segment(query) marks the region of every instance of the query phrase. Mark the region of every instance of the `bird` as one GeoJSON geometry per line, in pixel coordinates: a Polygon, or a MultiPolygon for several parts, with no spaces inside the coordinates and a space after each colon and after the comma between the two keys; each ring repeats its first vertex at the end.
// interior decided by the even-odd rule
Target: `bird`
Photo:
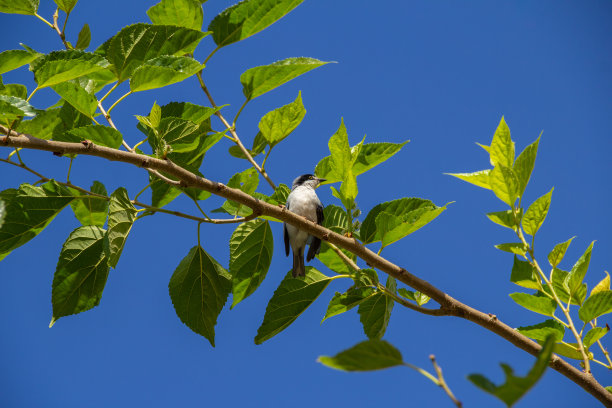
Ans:
{"type": "MultiPolygon", "coordinates": [[[[305,174],[296,178],[293,182],[291,191],[287,199],[286,208],[290,211],[322,226],[324,218],[323,206],[314,189],[327,179],[318,178],[312,174],[305,174]]],[[[284,223],[284,239],[286,256],[289,256],[290,247],[293,252],[293,261],[292,274],[293,278],[301,277],[305,277],[304,254],[305,248],[308,243],[309,247],[306,259],[308,261],[312,260],[319,252],[321,244],[321,239],[311,235],[291,225],[284,223]]]]}

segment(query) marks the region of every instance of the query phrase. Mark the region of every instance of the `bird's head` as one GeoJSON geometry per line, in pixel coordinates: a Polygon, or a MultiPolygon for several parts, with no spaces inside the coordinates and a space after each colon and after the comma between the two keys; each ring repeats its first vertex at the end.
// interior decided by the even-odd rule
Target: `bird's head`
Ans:
{"type": "Polygon", "coordinates": [[[326,181],[326,179],[317,178],[317,177],[311,174],[305,174],[296,178],[293,182],[292,189],[293,189],[299,186],[306,186],[310,187],[314,189],[318,187],[322,182],[326,181]]]}

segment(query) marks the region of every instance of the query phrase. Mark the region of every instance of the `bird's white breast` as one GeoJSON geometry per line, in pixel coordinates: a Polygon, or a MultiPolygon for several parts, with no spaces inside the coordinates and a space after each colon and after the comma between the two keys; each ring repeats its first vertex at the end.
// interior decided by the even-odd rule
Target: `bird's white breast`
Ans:
{"type": "Polygon", "coordinates": [[[313,188],[302,186],[297,186],[290,194],[288,201],[290,203],[289,210],[292,212],[302,216],[314,222],[318,221],[316,212],[317,206],[321,203],[313,188]]]}

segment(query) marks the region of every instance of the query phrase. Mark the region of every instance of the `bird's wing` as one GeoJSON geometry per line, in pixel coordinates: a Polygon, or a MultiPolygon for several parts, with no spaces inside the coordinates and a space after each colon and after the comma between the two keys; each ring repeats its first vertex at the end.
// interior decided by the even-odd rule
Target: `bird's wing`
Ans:
{"type": "Polygon", "coordinates": [[[284,239],[286,256],[288,256],[290,251],[290,247],[289,236],[286,224],[283,224],[284,234],[284,239]]]}
{"type": "Polygon", "coordinates": [[[324,208],[320,202],[317,206],[316,210],[317,220],[317,224],[322,225],[324,220],[324,208]]]}
{"type": "MultiPolygon", "coordinates": [[[[317,237],[311,236],[312,240],[310,243],[309,250],[307,254],[307,261],[309,261],[315,257],[319,253],[321,244],[321,240],[317,237]]],[[[324,218],[324,209],[322,205],[318,203],[316,210],[317,220],[317,224],[322,225],[324,218]]]]}

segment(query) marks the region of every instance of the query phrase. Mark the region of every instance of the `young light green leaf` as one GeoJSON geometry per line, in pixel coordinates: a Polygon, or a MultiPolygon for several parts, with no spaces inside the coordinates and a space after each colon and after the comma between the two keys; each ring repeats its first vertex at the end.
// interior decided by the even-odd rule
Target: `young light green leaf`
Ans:
{"type": "Polygon", "coordinates": [[[554,268],[561,262],[564,257],[566,251],[572,241],[576,237],[573,237],[568,240],[562,243],[557,244],[553,249],[548,255],[548,260],[551,266],[554,268]]]}
{"type": "Polygon", "coordinates": [[[268,27],[288,13],[300,4],[304,0],[245,0],[228,8],[215,17],[208,26],[208,30],[213,32],[213,38],[218,47],[222,47],[249,37],[268,27]]]}
{"type": "Polygon", "coordinates": [[[118,262],[136,217],[137,211],[129,199],[127,191],[124,187],[120,187],[111,194],[108,212],[108,235],[110,252],[109,263],[111,267],[116,268],[118,262]]]}
{"type": "Polygon", "coordinates": [[[472,383],[486,392],[491,394],[503,401],[509,408],[513,405],[534,386],[544,373],[547,367],[551,357],[555,343],[554,337],[552,336],[547,339],[542,348],[542,350],[539,354],[534,365],[525,377],[519,377],[515,376],[512,368],[506,364],[501,364],[503,370],[505,374],[506,380],[504,384],[497,386],[481,374],[472,374],[467,377],[472,383]]]}
{"type": "Polygon", "coordinates": [[[208,339],[213,348],[215,344],[214,339],[215,335],[214,326],[231,290],[231,275],[215,260],[199,246],[191,248],[187,255],[180,263],[174,272],[169,283],[169,293],[176,312],[181,321],[196,333],[208,339]]]}
{"type": "Polygon", "coordinates": [[[357,287],[372,286],[377,286],[379,280],[377,272],[373,269],[368,268],[366,269],[361,269],[355,272],[354,277],[354,282],[357,287]]]}
{"type": "MultiPolygon", "coordinates": [[[[553,352],[561,356],[577,360],[583,360],[583,356],[579,349],[578,343],[566,343],[556,343],[553,349],[553,352]]],[[[588,351],[586,353],[588,359],[593,359],[593,353],[588,351]]]]}
{"type": "Polygon", "coordinates": [[[343,293],[336,292],[329,304],[325,315],[321,323],[327,319],[345,312],[357,306],[369,297],[374,293],[374,289],[370,287],[352,287],[343,293]]]}
{"type": "Polygon", "coordinates": [[[604,290],[588,297],[579,310],[579,318],[585,323],[586,323],[602,315],[612,312],[612,290],[604,290]]]}
{"type": "Polygon", "coordinates": [[[539,289],[540,287],[537,282],[538,282],[538,278],[534,269],[530,263],[526,261],[520,261],[515,254],[512,269],[510,281],[514,283],[519,286],[531,289],[539,289]]]}
{"type": "Polygon", "coordinates": [[[314,268],[307,266],[305,278],[293,278],[290,272],[287,274],[274,293],[267,306],[262,325],[259,327],[258,332],[255,338],[255,344],[260,344],[276,335],[286,328],[302,314],[318,297],[325,289],[331,280],[330,278],[324,275],[314,268]]]}
{"type": "MultiPolygon", "coordinates": [[[[505,210],[507,211],[493,212],[486,214],[489,219],[493,222],[500,225],[514,230],[517,226],[517,222],[514,215],[512,210],[505,210]]],[[[516,218],[517,218],[519,223],[522,218],[522,211],[520,211],[516,218]]]]}
{"type": "Polygon", "coordinates": [[[10,126],[14,120],[25,116],[28,117],[32,117],[36,115],[35,109],[26,101],[20,98],[14,96],[0,95],[0,121],[4,123],[6,126],[10,126]]]}
{"type": "Polygon", "coordinates": [[[98,102],[94,94],[95,89],[95,85],[94,81],[83,78],[79,78],[73,80],[61,82],[50,87],[69,104],[87,117],[92,118],[96,110],[98,102]]]}
{"type": "Polygon", "coordinates": [[[54,1],[58,6],[61,10],[67,13],[70,13],[77,3],[78,0],[54,0],[54,1]]]}
{"type": "MultiPolygon", "coordinates": [[[[563,270],[557,268],[553,268],[551,282],[556,294],[562,302],[567,303],[569,302],[575,305],[581,305],[586,298],[587,290],[586,284],[582,284],[572,293],[571,298],[567,287],[565,283],[569,273],[563,270]]],[[[549,285],[544,285],[544,292],[553,295],[549,285]]]]}
{"type": "Polygon", "coordinates": [[[78,35],[77,42],[75,46],[75,48],[80,50],[84,50],[89,46],[91,39],[91,32],[88,24],[86,23],[85,23],[82,28],[78,35]]]}
{"type": "MultiPolygon", "coordinates": [[[[373,294],[360,303],[358,311],[365,333],[369,339],[380,339],[383,337],[389,322],[394,303],[393,299],[383,293],[385,292],[378,291],[373,294]]],[[[388,277],[386,286],[391,292],[396,293],[396,284],[394,278],[388,277]]]]}
{"type": "Polygon", "coordinates": [[[18,190],[12,189],[1,192],[0,197],[5,203],[5,215],[3,224],[0,228],[0,260],[13,250],[29,241],[41,232],[61,210],[65,207],[74,199],[74,195],[64,187],[54,181],[50,181],[38,187],[23,183],[18,190]]]}
{"type": "Polygon", "coordinates": [[[513,293],[509,295],[517,304],[527,309],[537,313],[552,317],[557,306],[556,302],[548,297],[531,295],[526,293],[513,293]]]}
{"type": "Polygon", "coordinates": [[[330,62],[324,62],[313,58],[299,57],[297,58],[289,58],[267,65],[255,67],[247,70],[241,75],[240,80],[243,86],[243,93],[249,101],[311,70],[326,64],[330,62]]]}
{"type": "Polygon", "coordinates": [[[506,167],[502,165],[497,165],[489,174],[489,185],[497,197],[512,208],[517,197],[518,181],[511,167],[506,167]]]}
{"type": "MultiPolygon", "coordinates": [[[[324,241],[321,244],[320,252],[317,254],[317,258],[320,261],[331,270],[337,273],[344,274],[352,272],[352,268],[346,265],[342,258],[324,241]]],[[[348,258],[355,260],[355,256],[351,253],[347,251],[340,249],[348,258]]]]}
{"type": "Polygon", "coordinates": [[[518,332],[532,339],[539,341],[545,341],[551,335],[554,339],[554,343],[559,342],[563,340],[564,335],[565,331],[565,327],[560,323],[552,319],[549,319],[541,323],[534,325],[515,328],[518,332]]]}
{"type": "Polygon", "coordinates": [[[147,10],[147,14],[153,23],[157,25],[166,25],[184,27],[195,30],[201,30],[203,21],[203,10],[200,2],[195,0],[162,0],[147,10]]]}
{"type": "Polygon", "coordinates": [[[262,135],[270,146],[273,147],[294,131],[301,122],[306,113],[302,100],[300,91],[295,101],[269,112],[263,116],[259,123],[259,129],[262,135]]]}
{"type": "Polygon", "coordinates": [[[0,13],[20,14],[29,15],[35,15],[38,9],[39,4],[39,0],[0,0],[0,13]]]}
{"type": "Polygon", "coordinates": [[[514,164],[513,169],[517,177],[519,183],[518,191],[518,195],[522,196],[528,183],[535,164],[540,137],[538,139],[524,149],[522,153],[518,156],[514,164]]]}
{"type": "MultiPolygon", "coordinates": [[[[70,203],[75,216],[83,226],[93,225],[94,226],[103,227],[106,221],[108,209],[108,202],[105,198],[83,195],[77,190],[72,190],[77,197],[81,196],[70,203]]],[[[94,181],[90,189],[91,192],[106,197],[107,195],[107,191],[104,185],[98,181],[94,181]]]]}
{"type": "Polygon", "coordinates": [[[380,233],[382,245],[386,246],[403,238],[419,229],[432,221],[446,209],[446,206],[442,207],[437,207],[433,209],[427,208],[420,208],[404,213],[400,216],[384,211],[379,214],[376,218],[377,233],[380,233]]]}
{"type": "Polygon", "coordinates": [[[523,256],[527,253],[527,249],[523,243],[505,243],[501,244],[495,245],[495,248],[507,252],[523,256]]]}
{"type": "Polygon", "coordinates": [[[13,70],[29,63],[38,58],[39,58],[40,54],[30,52],[26,50],[8,50],[0,53],[0,74],[13,70]]]}
{"type": "Polygon", "coordinates": [[[453,176],[462,180],[483,188],[487,189],[491,189],[490,181],[490,177],[491,169],[487,169],[485,170],[478,171],[471,173],[445,173],[445,174],[453,176]]]}
{"type": "Polygon", "coordinates": [[[269,269],[273,253],[273,248],[274,244],[269,222],[260,220],[253,220],[239,225],[231,236],[230,243],[230,256],[229,271],[232,276],[233,294],[233,299],[232,308],[253,293],[264,280],[269,269]]]}
{"type": "Polygon", "coordinates": [[[400,288],[399,290],[398,288],[398,294],[407,299],[411,300],[415,302],[420,306],[421,306],[427,303],[430,299],[430,297],[418,291],[411,291],[404,288],[400,288]]]}
{"type": "Polygon", "coordinates": [[[595,241],[593,241],[574,265],[569,273],[566,278],[564,283],[567,288],[570,295],[577,291],[581,285],[583,281],[589,266],[591,255],[592,249],[595,241]]]}
{"type": "Polygon", "coordinates": [[[91,309],[99,304],[107,279],[110,268],[108,264],[109,253],[108,240],[104,230],[97,226],[81,226],[72,232],[62,247],[52,285],[52,294],[53,316],[50,327],[61,317],[79,313],[91,309]]]}
{"type": "Polygon", "coordinates": [[[87,140],[95,144],[117,149],[121,145],[123,138],[120,132],[113,128],[102,125],[90,125],[76,128],[69,130],[68,134],[76,138],[76,140],[81,141],[87,140]]]}
{"type": "Polygon", "coordinates": [[[523,228],[527,234],[534,236],[546,218],[550,206],[552,193],[554,189],[553,187],[546,195],[540,197],[533,202],[526,211],[522,221],[523,228]]]}
{"type": "Polygon", "coordinates": [[[167,86],[184,80],[200,71],[204,66],[192,58],[180,56],[161,56],[146,61],[141,65],[135,69],[130,80],[130,89],[134,92],[143,91],[167,86]]]}
{"type": "Polygon", "coordinates": [[[489,151],[491,164],[498,168],[498,164],[506,168],[510,169],[513,167],[515,154],[514,143],[511,139],[510,131],[503,116],[494,134],[489,151]]]}
{"type": "Polygon", "coordinates": [[[606,277],[601,280],[591,291],[590,294],[591,296],[595,294],[596,293],[607,290],[610,290],[610,276],[607,271],[604,271],[606,275],[606,277]]]}
{"type": "Polygon", "coordinates": [[[595,327],[588,331],[585,336],[583,342],[584,347],[588,349],[610,331],[609,326],[604,327],[606,328],[599,327],[595,327]]]}
{"type": "Polygon", "coordinates": [[[317,361],[331,368],[344,371],[370,371],[383,369],[404,364],[401,353],[393,346],[389,343],[383,340],[372,339],[361,342],[349,349],[343,351],[334,356],[320,356],[317,361]]]}
{"type": "Polygon", "coordinates": [[[54,51],[40,58],[33,61],[30,65],[31,69],[34,73],[35,79],[39,88],[47,87],[94,73],[109,67],[109,63],[106,59],[99,55],[78,50],[65,50],[61,51],[54,51]]]}

